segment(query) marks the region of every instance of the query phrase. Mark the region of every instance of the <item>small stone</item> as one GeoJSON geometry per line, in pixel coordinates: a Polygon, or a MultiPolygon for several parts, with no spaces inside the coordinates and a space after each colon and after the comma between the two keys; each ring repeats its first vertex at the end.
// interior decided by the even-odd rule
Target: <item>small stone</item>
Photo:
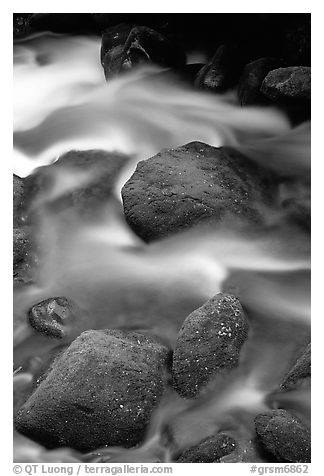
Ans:
{"type": "Polygon", "coordinates": [[[37,251],[33,238],[33,234],[31,228],[26,226],[27,227],[15,228],[13,230],[13,277],[15,285],[29,284],[35,281],[35,272],[36,274],[38,260],[37,251]]]}
{"type": "Polygon", "coordinates": [[[39,332],[48,336],[61,339],[66,338],[71,338],[73,333],[81,333],[82,323],[90,320],[85,311],[81,310],[74,301],[65,297],[54,297],[42,301],[31,308],[28,313],[28,321],[33,328],[39,332]]]}
{"type": "Polygon", "coordinates": [[[240,302],[233,295],[219,293],[208,301],[201,307],[191,313],[185,320],[179,332],[174,350],[172,371],[174,388],[182,397],[191,398],[196,397],[199,393],[217,374],[230,371],[238,365],[240,351],[248,334],[248,322],[240,302]]]}
{"type": "Polygon", "coordinates": [[[223,457],[231,453],[235,450],[237,445],[235,440],[224,433],[220,433],[206,438],[199,443],[199,444],[192,447],[183,452],[177,460],[178,463],[214,463],[219,461],[223,457]]]}
{"type": "Polygon", "coordinates": [[[281,409],[279,410],[273,410],[263,414],[259,414],[255,419],[255,426],[257,435],[265,450],[275,456],[279,462],[306,463],[311,462],[311,436],[310,429],[305,426],[299,419],[287,411],[281,409]]]}
{"type": "Polygon", "coordinates": [[[160,401],[164,388],[164,374],[169,356],[168,349],[154,339],[137,333],[110,330],[92,331],[83,332],[55,361],[52,368],[17,414],[15,424],[18,431],[50,448],[66,446],[87,452],[105,446],[119,446],[132,447],[141,441],[153,410],[160,401]]]}

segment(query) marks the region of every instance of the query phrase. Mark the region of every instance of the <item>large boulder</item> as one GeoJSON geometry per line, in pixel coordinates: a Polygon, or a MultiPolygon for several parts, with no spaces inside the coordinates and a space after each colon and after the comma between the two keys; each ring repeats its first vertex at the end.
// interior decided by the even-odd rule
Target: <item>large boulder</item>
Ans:
{"type": "Polygon", "coordinates": [[[160,401],[164,388],[164,374],[169,356],[167,348],[152,338],[140,334],[109,330],[95,331],[83,332],[54,363],[49,373],[18,412],[15,421],[18,431],[48,447],[68,446],[81,451],[89,451],[105,445],[130,447],[141,441],[153,410],[160,401]]]}
{"type": "Polygon", "coordinates": [[[259,414],[255,419],[255,425],[257,436],[263,447],[266,451],[276,457],[278,462],[309,463],[311,460],[311,433],[309,428],[305,426],[303,422],[296,417],[285,410],[280,409],[278,410],[273,410],[263,414],[259,414]]]}
{"type": "Polygon", "coordinates": [[[264,218],[261,206],[271,203],[274,191],[271,175],[266,171],[234,149],[227,147],[218,148],[199,142],[192,142],[175,149],[163,150],[152,158],[139,162],[134,173],[121,190],[126,220],[135,233],[147,242],[170,235],[206,220],[218,223],[235,216],[236,220],[250,223],[262,223],[264,218]]]}
{"type": "Polygon", "coordinates": [[[289,67],[275,69],[269,72],[263,81],[261,88],[261,92],[266,96],[274,101],[305,100],[310,100],[311,96],[311,68],[304,66],[293,66],[289,67]]]}
{"type": "Polygon", "coordinates": [[[196,397],[199,393],[217,374],[230,371],[238,365],[241,348],[248,335],[248,322],[240,302],[233,295],[219,293],[189,315],[184,322],[179,332],[174,350],[172,371],[173,377],[173,386],[181,396],[189,398],[196,397]]]}

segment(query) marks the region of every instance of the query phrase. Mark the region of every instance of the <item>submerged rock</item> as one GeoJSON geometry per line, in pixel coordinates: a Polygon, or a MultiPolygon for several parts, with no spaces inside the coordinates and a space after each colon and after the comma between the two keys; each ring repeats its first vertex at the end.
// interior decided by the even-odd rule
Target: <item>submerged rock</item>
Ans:
{"type": "Polygon", "coordinates": [[[247,223],[262,223],[264,219],[262,206],[271,202],[274,191],[271,175],[263,169],[234,149],[229,147],[218,148],[199,142],[193,142],[174,149],[164,150],[149,159],[139,162],[134,173],[121,190],[126,220],[135,233],[147,242],[166,236],[196,225],[204,220],[220,223],[229,218],[236,217],[236,221],[247,223]]]}
{"type": "Polygon", "coordinates": [[[160,401],[164,388],[164,374],[168,359],[168,349],[154,339],[140,334],[109,330],[93,331],[83,332],[54,363],[49,373],[18,412],[15,421],[17,430],[48,447],[68,446],[83,451],[90,451],[105,445],[130,447],[141,441],[153,410],[160,401]]]}
{"type": "Polygon", "coordinates": [[[309,463],[311,460],[311,434],[310,429],[305,426],[303,422],[287,411],[281,409],[279,410],[273,410],[263,414],[258,415],[255,419],[255,426],[257,435],[265,450],[276,457],[278,462],[309,463]]]}
{"type": "Polygon", "coordinates": [[[280,386],[283,390],[291,390],[297,387],[311,384],[310,383],[311,375],[311,343],[309,343],[303,353],[299,357],[293,365],[285,376],[280,386]]]}
{"type": "Polygon", "coordinates": [[[141,64],[152,63],[164,67],[179,67],[184,66],[186,58],[184,52],[179,47],[164,36],[156,31],[145,26],[136,26],[131,29],[129,35],[126,25],[120,24],[118,33],[118,28],[114,27],[115,35],[111,29],[103,35],[102,52],[102,63],[104,68],[105,76],[107,80],[117,75],[123,71],[128,70],[141,64]]]}
{"type": "Polygon", "coordinates": [[[25,196],[24,201],[24,209],[26,214],[30,213],[32,208],[37,214],[37,204],[41,205],[45,203],[49,207],[55,210],[65,209],[71,207],[84,217],[92,217],[94,213],[112,197],[114,186],[118,175],[129,159],[129,157],[122,154],[100,150],[93,150],[79,151],[73,150],[64,154],[53,164],[37,168],[33,173],[24,179],[25,196]]]}
{"type": "Polygon", "coordinates": [[[191,313],[184,322],[179,332],[174,350],[172,371],[173,377],[173,386],[181,396],[191,398],[197,396],[202,388],[208,384],[218,373],[230,371],[238,365],[240,351],[248,333],[248,322],[240,302],[233,295],[219,293],[208,301],[201,307],[191,313]]]}
{"type": "Polygon", "coordinates": [[[236,444],[235,440],[224,433],[220,433],[206,438],[199,443],[199,444],[192,447],[183,452],[177,460],[178,463],[211,463],[218,462],[220,459],[234,451],[236,448],[236,444]]]}

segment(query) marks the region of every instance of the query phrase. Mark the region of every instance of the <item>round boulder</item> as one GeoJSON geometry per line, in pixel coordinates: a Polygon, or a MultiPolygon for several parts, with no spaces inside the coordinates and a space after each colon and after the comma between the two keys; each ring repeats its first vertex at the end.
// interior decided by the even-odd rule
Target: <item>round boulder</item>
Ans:
{"type": "Polygon", "coordinates": [[[147,242],[167,236],[197,224],[206,219],[218,223],[222,222],[227,217],[234,217],[248,223],[263,223],[262,205],[271,203],[274,189],[271,175],[266,171],[234,149],[229,147],[218,148],[199,142],[192,142],[175,149],[164,150],[149,159],[139,162],[134,173],[121,190],[126,220],[135,233],[147,242]]]}

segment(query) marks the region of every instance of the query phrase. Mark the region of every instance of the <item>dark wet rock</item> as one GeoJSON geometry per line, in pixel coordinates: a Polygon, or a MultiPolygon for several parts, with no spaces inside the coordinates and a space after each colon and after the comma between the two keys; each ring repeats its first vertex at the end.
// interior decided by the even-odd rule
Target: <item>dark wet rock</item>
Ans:
{"type": "Polygon", "coordinates": [[[131,30],[131,26],[125,23],[122,23],[111,27],[104,31],[101,42],[101,47],[100,56],[102,64],[105,56],[111,51],[111,55],[117,55],[119,50],[120,54],[123,49],[125,43],[131,30]]]}
{"type": "Polygon", "coordinates": [[[128,36],[126,27],[120,25],[120,31],[119,38],[116,39],[109,33],[107,38],[104,34],[104,52],[107,48],[107,52],[102,59],[105,75],[107,80],[117,75],[123,71],[128,70],[141,64],[155,64],[164,67],[180,67],[184,65],[186,58],[184,53],[176,44],[172,43],[169,39],[152,29],[144,26],[137,26],[132,28],[128,36]],[[119,44],[110,48],[108,42],[110,37],[112,46],[122,40],[119,44]]]}
{"type": "Polygon", "coordinates": [[[152,412],[161,398],[164,387],[164,372],[168,356],[168,350],[154,339],[140,334],[117,331],[105,330],[84,332],[78,337],[53,365],[52,369],[18,413],[15,420],[17,430],[48,447],[68,446],[83,451],[89,451],[105,445],[130,447],[141,441],[152,412]]]}
{"type": "Polygon", "coordinates": [[[14,173],[13,178],[13,223],[15,227],[24,225],[25,220],[24,219],[23,207],[24,197],[24,180],[16,175],[14,173]]]}
{"type": "Polygon", "coordinates": [[[15,285],[22,284],[27,284],[34,281],[37,264],[38,263],[37,248],[33,239],[33,235],[30,227],[13,228],[13,276],[15,285]]]}
{"type": "Polygon", "coordinates": [[[90,33],[94,32],[94,24],[92,16],[90,13],[33,13],[29,19],[29,26],[32,31],[49,31],[57,33],[90,33]]]}
{"type": "Polygon", "coordinates": [[[310,385],[311,373],[311,343],[309,343],[303,352],[298,358],[294,364],[285,376],[280,386],[283,390],[291,390],[297,387],[308,385],[310,385]]]}
{"type": "Polygon", "coordinates": [[[201,69],[196,78],[195,83],[196,87],[216,92],[222,92],[234,86],[237,82],[244,65],[244,59],[240,50],[236,45],[225,44],[220,46],[217,50],[211,61],[201,69]]]}
{"type": "Polygon", "coordinates": [[[53,297],[40,302],[31,308],[28,313],[28,320],[31,326],[40,333],[59,339],[70,339],[75,334],[81,333],[81,329],[85,322],[89,322],[90,318],[85,311],[80,309],[78,305],[73,301],[64,297],[53,297]]]}
{"type": "Polygon", "coordinates": [[[271,176],[236,150],[228,147],[216,148],[200,142],[193,142],[175,149],[163,150],[152,158],[139,162],[134,173],[122,189],[122,195],[126,220],[135,233],[148,242],[177,232],[205,221],[220,223],[232,216],[245,223],[262,223],[264,218],[261,205],[271,203],[273,191],[271,176]]]}
{"type": "Polygon", "coordinates": [[[30,29],[29,28],[29,19],[32,14],[28,13],[14,13],[13,16],[13,33],[14,39],[17,39],[21,37],[25,36],[29,33],[30,29]]]}
{"type": "Polygon", "coordinates": [[[286,410],[275,410],[259,415],[255,418],[255,426],[257,435],[262,445],[267,452],[275,456],[278,462],[307,463],[311,462],[311,436],[310,429],[305,426],[300,420],[286,410]]]}
{"type": "Polygon", "coordinates": [[[201,389],[208,384],[213,377],[220,373],[230,371],[238,365],[240,351],[248,333],[248,322],[240,302],[234,295],[219,293],[209,300],[201,307],[190,314],[183,323],[178,335],[173,356],[173,386],[181,396],[189,398],[197,396],[201,389]]]}
{"type": "Polygon", "coordinates": [[[236,448],[236,443],[234,439],[223,433],[216,434],[218,435],[208,437],[203,440],[197,445],[186,450],[181,455],[177,460],[178,463],[212,463],[217,462],[223,457],[233,452],[236,448]]]}
{"type": "Polygon", "coordinates": [[[261,86],[264,79],[269,72],[270,71],[281,66],[281,62],[278,58],[264,57],[256,60],[246,65],[240,78],[238,85],[238,97],[241,105],[246,106],[244,105],[264,104],[267,100],[265,96],[260,91],[261,86]]]}
{"type": "Polygon", "coordinates": [[[129,157],[119,153],[96,150],[78,151],[72,150],[63,155],[53,164],[37,168],[33,173],[24,179],[25,198],[23,208],[27,215],[38,201],[39,206],[46,202],[47,206],[55,210],[64,210],[71,207],[85,217],[89,217],[110,199],[118,175],[129,159],[129,157]],[[60,193],[51,193],[62,186],[60,193]],[[71,182],[64,189],[64,184],[67,180],[71,182]]]}
{"type": "Polygon", "coordinates": [[[295,66],[293,67],[281,68],[270,71],[263,81],[260,91],[286,113],[293,126],[295,126],[311,119],[311,67],[295,66]]]}
{"type": "Polygon", "coordinates": [[[310,100],[311,96],[311,68],[302,66],[293,66],[289,67],[276,69],[269,72],[262,83],[261,90],[262,93],[273,101],[297,100],[310,100]]]}

